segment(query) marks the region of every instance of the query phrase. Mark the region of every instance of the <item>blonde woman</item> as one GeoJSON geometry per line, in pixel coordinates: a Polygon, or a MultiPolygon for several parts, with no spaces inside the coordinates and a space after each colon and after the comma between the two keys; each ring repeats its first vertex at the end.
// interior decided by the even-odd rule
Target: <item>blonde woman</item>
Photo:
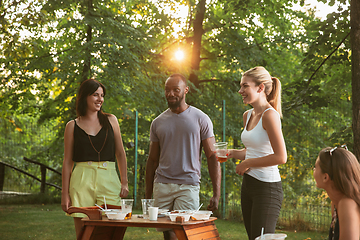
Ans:
{"type": "Polygon", "coordinates": [[[329,233],[329,240],[360,240],[360,165],[354,154],[353,154],[345,148],[332,148],[328,147],[321,150],[315,164],[313,175],[316,182],[316,186],[325,190],[332,202],[332,221],[329,233]]]}
{"type": "Polygon", "coordinates": [[[264,228],[264,233],[274,233],[281,207],[283,198],[283,193],[280,174],[279,175],[278,165],[286,163],[287,159],[286,148],[281,128],[281,85],[278,79],[270,76],[269,72],[263,67],[255,67],[245,72],[241,80],[239,93],[241,94],[244,103],[254,107],[243,114],[244,129],[242,133],[241,138],[245,148],[240,150],[234,149],[229,150],[228,158],[234,158],[242,160],[236,167],[236,173],[243,176],[241,195],[241,205],[245,226],[249,239],[252,240],[261,235],[262,228],[264,228]]]}

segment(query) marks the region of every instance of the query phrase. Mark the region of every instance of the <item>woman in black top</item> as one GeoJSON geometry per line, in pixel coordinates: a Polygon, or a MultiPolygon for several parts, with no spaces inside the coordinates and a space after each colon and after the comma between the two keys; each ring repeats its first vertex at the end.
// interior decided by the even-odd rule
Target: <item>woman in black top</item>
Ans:
{"type": "MultiPolygon", "coordinates": [[[[117,118],[111,114],[107,114],[102,111],[102,107],[106,90],[103,84],[93,79],[88,79],[81,84],[77,97],[76,104],[77,118],[68,122],[65,129],[64,140],[64,156],[62,174],[62,209],[67,213],[69,206],[81,207],[99,205],[104,204],[104,196],[107,204],[119,205],[121,197],[126,197],[128,193],[127,164],[125,152],[122,141],[119,124],[117,118]],[[120,172],[121,184],[116,171],[116,162],[120,172]],[[75,167],[73,171],[74,163],[75,167]]],[[[81,214],[73,215],[77,237],[82,229],[81,214]]]]}
{"type": "Polygon", "coordinates": [[[347,150],[345,145],[345,148],[326,148],[321,150],[315,164],[314,172],[313,174],[316,182],[316,186],[325,190],[331,200],[332,204],[333,219],[329,235],[329,240],[359,240],[360,236],[360,165],[354,154],[347,150]]]}

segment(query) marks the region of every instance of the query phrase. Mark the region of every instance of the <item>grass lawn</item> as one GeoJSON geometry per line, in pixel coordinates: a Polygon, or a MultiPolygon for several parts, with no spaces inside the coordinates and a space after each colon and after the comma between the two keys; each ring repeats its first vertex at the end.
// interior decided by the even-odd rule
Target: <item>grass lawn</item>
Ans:
{"type": "MultiPolygon", "coordinates": [[[[0,205],[0,239],[12,240],[27,239],[50,240],[56,240],[75,239],[75,232],[72,217],[66,217],[59,204],[51,204],[47,205],[0,205]]],[[[226,240],[237,240],[242,239],[246,240],[247,236],[245,230],[244,225],[240,223],[231,221],[218,219],[215,223],[218,229],[221,239],[226,240]]],[[[125,235],[125,240],[131,240],[146,239],[151,240],[158,239],[162,239],[162,233],[158,232],[152,228],[128,228],[125,235]]],[[[309,232],[277,231],[288,235],[287,239],[306,240],[314,239],[318,240],[327,239],[327,233],[309,232]]],[[[140,213],[139,211],[135,211],[135,213],[140,213]]]]}

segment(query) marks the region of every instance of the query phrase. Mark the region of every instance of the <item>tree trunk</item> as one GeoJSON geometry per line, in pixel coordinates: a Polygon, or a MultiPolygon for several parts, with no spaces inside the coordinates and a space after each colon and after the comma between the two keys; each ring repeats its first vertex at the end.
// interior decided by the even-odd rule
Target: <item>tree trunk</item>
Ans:
{"type": "MultiPolygon", "coordinates": [[[[87,46],[85,49],[85,56],[83,69],[81,78],[81,82],[82,82],[88,79],[90,74],[91,68],[91,52],[90,43],[92,39],[92,29],[91,25],[87,25],[86,42],[87,46]]],[[[87,17],[91,16],[93,11],[93,7],[92,0],[88,0],[87,3],[87,17]]]]}
{"type": "Polygon", "coordinates": [[[200,0],[196,8],[196,14],[193,26],[194,31],[193,42],[192,54],[191,65],[192,72],[189,77],[189,80],[197,87],[199,86],[199,82],[198,77],[195,72],[195,71],[200,69],[200,65],[201,57],[200,59],[201,46],[202,36],[204,32],[203,27],[203,23],[205,12],[205,8],[206,0],[200,0]]]}
{"type": "Polygon", "coordinates": [[[351,46],[352,52],[351,56],[352,70],[352,108],[353,116],[352,123],[354,142],[354,147],[353,151],[358,160],[360,160],[360,93],[359,95],[360,89],[360,4],[359,0],[351,0],[350,14],[351,34],[351,46]]]}

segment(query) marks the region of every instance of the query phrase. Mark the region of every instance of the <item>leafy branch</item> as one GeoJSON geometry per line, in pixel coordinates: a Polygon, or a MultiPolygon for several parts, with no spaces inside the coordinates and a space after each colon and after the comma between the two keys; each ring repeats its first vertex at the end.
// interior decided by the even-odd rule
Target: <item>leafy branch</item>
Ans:
{"type": "Polygon", "coordinates": [[[307,85],[308,86],[310,85],[311,81],[315,75],[318,71],[325,63],[332,55],[332,54],[336,52],[341,45],[346,39],[350,34],[350,31],[337,46],[322,62],[318,67],[312,74],[309,79],[307,85]]]}

